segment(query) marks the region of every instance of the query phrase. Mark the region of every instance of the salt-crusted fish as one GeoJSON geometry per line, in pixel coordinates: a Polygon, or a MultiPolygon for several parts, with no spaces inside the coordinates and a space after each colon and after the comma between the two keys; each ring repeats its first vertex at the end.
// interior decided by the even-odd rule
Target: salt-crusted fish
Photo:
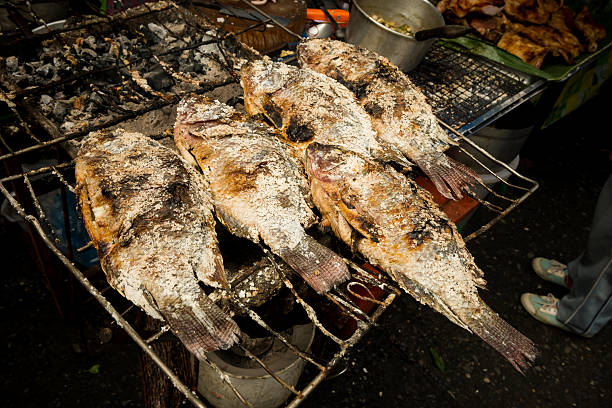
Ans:
{"type": "Polygon", "coordinates": [[[300,153],[302,158],[307,145],[314,141],[321,143],[335,145],[376,159],[397,161],[402,165],[411,166],[401,153],[393,148],[381,145],[378,140],[370,118],[363,108],[357,102],[356,98],[347,88],[331,78],[308,69],[302,69],[267,59],[263,59],[242,65],[241,74],[241,82],[244,92],[245,110],[251,115],[263,114],[278,128],[282,130],[295,149],[300,153]]]}
{"type": "Polygon", "coordinates": [[[535,359],[537,352],[533,342],[512,327],[484,303],[478,294],[477,287],[485,287],[483,273],[475,264],[455,226],[435,204],[430,194],[409,179],[390,168],[368,160],[354,153],[332,146],[313,143],[307,148],[307,171],[310,176],[314,202],[330,223],[336,235],[346,243],[357,250],[371,263],[378,266],[418,301],[428,305],[461,327],[476,334],[498,351],[521,372],[535,359]]]}
{"type": "Polygon", "coordinates": [[[220,102],[197,96],[185,99],[178,105],[175,129],[175,144],[187,159],[201,168],[209,184],[217,216],[226,227],[235,235],[249,239],[256,243],[262,240],[272,251],[284,260],[318,292],[325,292],[350,277],[347,266],[340,257],[307,234],[304,228],[312,225],[316,220],[307,200],[311,201],[306,177],[299,162],[279,139],[270,133],[274,130],[252,120],[247,119],[233,108],[220,102]]]}
{"type": "Polygon", "coordinates": [[[238,341],[239,329],[235,322],[210,300],[200,286],[198,280],[209,286],[221,288],[227,285],[214,227],[212,208],[203,177],[198,173],[175,152],[141,134],[118,129],[112,132],[92,132],[83,142],[76,160],[76,191],[84,223],[93,243],[97,249],[101,264],[110,285],[154,318],[166,320],[175,334],[196,357],[203,359],[207,351],[229,348],[238,341]]]}
{"type": "Polygon", "coordinates": [[[440,193],[449,199],[462,198],[462,190],[469,190],[469,185],[479,183],[479,178],[473,170],[466,166],[453,160],[444,154],[449,147],[456,144],[439,125],[431,107],[420,89],[413,84],[407,76],[385,58],[370,50],[340,41],[325,39],[315,39],[305,41],[298,45],[298,59],[300,66],[312,69],[333,78],[343,84],[354,93],[360,105],[364,107],[372,119],[373,126],[377,133],[379,143],[399,151],[419,166],[431,179],[440,193]]]}

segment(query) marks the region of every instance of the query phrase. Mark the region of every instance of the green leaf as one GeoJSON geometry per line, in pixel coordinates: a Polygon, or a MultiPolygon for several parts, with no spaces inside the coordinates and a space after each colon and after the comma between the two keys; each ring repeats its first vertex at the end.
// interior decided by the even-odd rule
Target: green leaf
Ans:
{"type": "Polygon", "coordinates": [[[445,364],[442,358],[434,347],[430,347],[429,351],[436,366],[442,373],[445,373],[445,364]]]}
{"type": "Polygon", "coordinates": [[[89,373],[94,374],[98,374],[100,370],[100,364],[95,364],[89,368],[88,371],[89,373]]]}

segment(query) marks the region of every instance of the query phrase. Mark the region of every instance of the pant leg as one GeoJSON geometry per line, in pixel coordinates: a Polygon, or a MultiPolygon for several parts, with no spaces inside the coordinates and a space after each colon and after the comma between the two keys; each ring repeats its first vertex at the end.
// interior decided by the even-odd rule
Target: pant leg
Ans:
{"type": "Polygon", "coordinates": [[[557,318],[576,332],[588,336],[594,335],[612,319],[612,175],[606,182],[599,196],[593,219],[592,225],[585,250],[578,258],[568,264],[569,274],[572,280],[572,287],[569,294],[560,299],[557,318]]]}

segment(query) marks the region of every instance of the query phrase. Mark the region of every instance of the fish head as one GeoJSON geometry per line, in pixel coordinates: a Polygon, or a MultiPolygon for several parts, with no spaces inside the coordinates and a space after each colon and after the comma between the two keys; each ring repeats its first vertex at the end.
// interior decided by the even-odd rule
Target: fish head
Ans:
{"type": "Polygon", "coordinates": [[[203,125],[213,122],[225,121],[235,115],[236,111],[233,107],[200,95],[193,95],[181,100],[177,107],[177,114],[176,123],[184,126],[203,125]]]}
{"type": "Polygon", "coordinates": [[[324,183],[336,183],[342,180],[345,175],[343,170],[345,159],[345,151],[335,146],[314,142],[309,144],[306,150],[306,172],[312,177],[324,183]]]}
{"type": "Polygon", "coordinates": [[[198,146],[202,149],[204,139],[214,137],[222,137],[226,135],[238,133],[235,126],[231,126],[240,120],[241,114],[232,107],[216,100],[212,100],[206,97],[198,95],[193,95],[181,100],[177,108],[177,116],[174,129],[174,138],[175,144],[184,159],[194,166],[198,167],[192,152],[194,147],[198,146]]]}
{"type": "Polygon", "coordinates": [[[246,112],[251,115],[255,115],[265,113],[264,107],[269,101],[275,93],[283,89],[297,68],[281,63],[275,63],[268,59],[264,59],[244,64],[241,69],[240,74],[240,83],[244,91],[244,103],[246,112]]]}
{"type": "Polygon", "coordinates": [[[298,61],[300,66],[309,68],[321,73],[321,68],[329,63],[329,61],[339,56],[341,51],[339,42],[335,40],[321,39],[312,39],[302,41],[297,47],[298,61]]]}

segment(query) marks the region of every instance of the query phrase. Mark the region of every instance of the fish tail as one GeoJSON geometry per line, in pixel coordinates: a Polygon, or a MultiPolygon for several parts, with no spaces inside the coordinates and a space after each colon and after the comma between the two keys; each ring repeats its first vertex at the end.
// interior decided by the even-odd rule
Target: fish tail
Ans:
{"type": "Polygon", "coordinates": [[[524,373],[531,365],[539,353],[535,345],[531,340],[515,329],[503,319],[482,301],[480,301],[480,313],[472,313],[471,309],[463,313],[453,310],[441,299],[432,292],[416,282],[400,274],[392,275],[400,286],[419,301],[430,306],[454,323],[478,336],[506,358],[519,372],[524,373]]]}
{"type": "Polygon", "coordinates": [[[424,171],[434,184],[439,192],[448,199],[457,200],[463,197],[462,191],[470,191],[469,185],[482,184],[482,181],[476,172],[469,167],[450,158],[444,154],[433,160],[424,159],[416,161],[420,168],[424,171]]]}
{"type": "Polygon", "coordinates": [[[320,244],[310,236],[304,235],[299,244],[290,250],[285,250],[280,254],[282,259],[296,272],[318,293],[328,292],[333,287],[349,279],[350,273],[346,264],[338,255],[326,247],[320,244]]]}
{"type": "Polygon", "coordinates": [[[528,338],[514,328],[486,305],[482,302],[482,312],[476,315],[472,314],[463,319],[470,329],[483,340],[505,357],[519,372],[524,373],[531,365],[539,354],[539,352],[533,341],[528,338]]]}
{"type": "Polygon", "coordinates": [[[196,305],[174,305],[167,307],[160,306],[156,301],[156,307],[166,320],[173,332],[196,358],[202,360],[206,358],[205,353],[220,349],[227,349],[238,342],[240,333],[239,326],[203,293],[197,296],[196,305]]]}

